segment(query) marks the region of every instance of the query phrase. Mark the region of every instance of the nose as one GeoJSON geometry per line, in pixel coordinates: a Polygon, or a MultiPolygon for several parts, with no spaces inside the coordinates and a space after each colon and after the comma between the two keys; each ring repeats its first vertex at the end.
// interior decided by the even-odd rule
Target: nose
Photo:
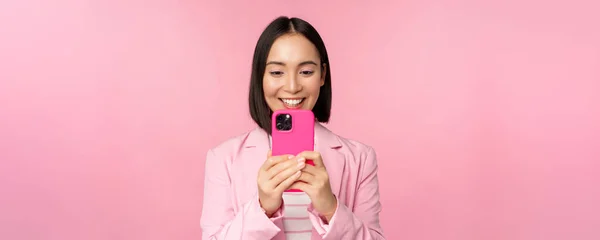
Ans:
{"type": "Polygon", "coordinates": [[[299,83],[296,75],[292,75],[287,78],[287,79],[284,86],[284,90],[289,93],[294,94],[302,90],[302,87],[300,83],[299,83]]]}

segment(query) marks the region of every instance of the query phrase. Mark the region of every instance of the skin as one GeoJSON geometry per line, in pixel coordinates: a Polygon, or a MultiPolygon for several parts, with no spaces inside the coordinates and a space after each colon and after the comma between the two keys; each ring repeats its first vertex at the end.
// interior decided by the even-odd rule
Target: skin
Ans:
{"type": "MultiPolygon", "coordinates": [[[[321,62],[318,50],[310,41],[300,34],[291,33],[279,37],[272,46],[267,59],[267,64],[263,82],[264,97],[268,105],[273,111],[286,108],[296,108],[310,110],[315,106],[326,75],[325,67],[321,62]],[[302,99],[301,105],[296,106],[286,105],[282,99],[302,99]]],[[[259,199],[261,206],[266,212],[267,216],[271,217],[282,205],[282,193],[287,189],[294,188],[304,191],[310,198],[313,206],[326,222],[330,221],[337,207],[337,200],[332,192],[329,181],[329,177],[320,154],[313,151],[302,152],[296,156],[287,155],[283,156],[272,156],[269,150],[266,160],[259,170],[257,182],[259,191],[259,199]],[[316,166],[305,164],[305,159],[312,159],[316,166]]]]}

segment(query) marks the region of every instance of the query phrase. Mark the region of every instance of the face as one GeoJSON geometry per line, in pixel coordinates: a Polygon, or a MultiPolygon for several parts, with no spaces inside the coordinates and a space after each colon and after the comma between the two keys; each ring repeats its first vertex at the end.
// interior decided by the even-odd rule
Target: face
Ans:
{"type": "Polygon", "coordinates": [[[326,73],[321,63],[318,51],[310,41],[300,34],[287,34],[278,38],[273,44],[268,55],[266,68],[263,80],[264,97],[268,105],[273,111],[283,109],[301,109],[312,110],[319,96],[321,86],[323,86],[326,73]]]}

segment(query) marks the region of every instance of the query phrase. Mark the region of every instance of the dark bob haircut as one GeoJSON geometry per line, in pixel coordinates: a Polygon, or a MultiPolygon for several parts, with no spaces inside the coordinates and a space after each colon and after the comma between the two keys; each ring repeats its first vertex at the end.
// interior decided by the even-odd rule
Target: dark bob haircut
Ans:
{"type": "Polygon", "coordinates": [[[300,34],[307,38],[315,46],[319,53],[320,57],[322,70],[325,70],[324,84],[320,89],[320,93],[316,103],[312,110],[318,122],[327,123],[330,118],[332,99],[331,74],[330,65],[325,45],[319,34],[313,26],[304,20],[297,18],[290,18],[282,16],[277,18],[270,23],[262,33],[257,42],[254,52],[249,91],[249,108],[252,119],[263,129],[269,134],[271,134],[271,118],[272,112],[265,100],[263,88],[263,79],[266,67],[267,58],[274,41],[281,36],[290,33],[300,34]]]}

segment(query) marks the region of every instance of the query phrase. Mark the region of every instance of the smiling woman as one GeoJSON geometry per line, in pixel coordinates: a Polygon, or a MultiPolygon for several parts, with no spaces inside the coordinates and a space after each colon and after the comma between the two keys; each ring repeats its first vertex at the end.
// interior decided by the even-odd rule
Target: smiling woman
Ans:
{"type": "Polygon", "coordinates": [[[378,216],[381,210],[376,155],[372,148],[357,141],[344,138],[333,133],[320,123],[329,122],[332,96],[330,64],[324,42],[314,27],[302,19],[281,17],[270,23],[260,37],[255,48],[249,91],[249,111],[258,128],[230,139],[211,149],[207,152],[203,209],[201,220],[203,239],[355,239],[359,240],[374,239],[384,239],[378,216]],[[314,142],[314,151],[307,151],[294,156],[271,156],[271,119],[273,112],[282,109],[300,109],[312,111],[315,117],[314,142]],[[314,165],[306,164],[306,159],[314,160],[314,165]],[[302,192],[287,192],[288,189],[298,189],[302,192]]]}

